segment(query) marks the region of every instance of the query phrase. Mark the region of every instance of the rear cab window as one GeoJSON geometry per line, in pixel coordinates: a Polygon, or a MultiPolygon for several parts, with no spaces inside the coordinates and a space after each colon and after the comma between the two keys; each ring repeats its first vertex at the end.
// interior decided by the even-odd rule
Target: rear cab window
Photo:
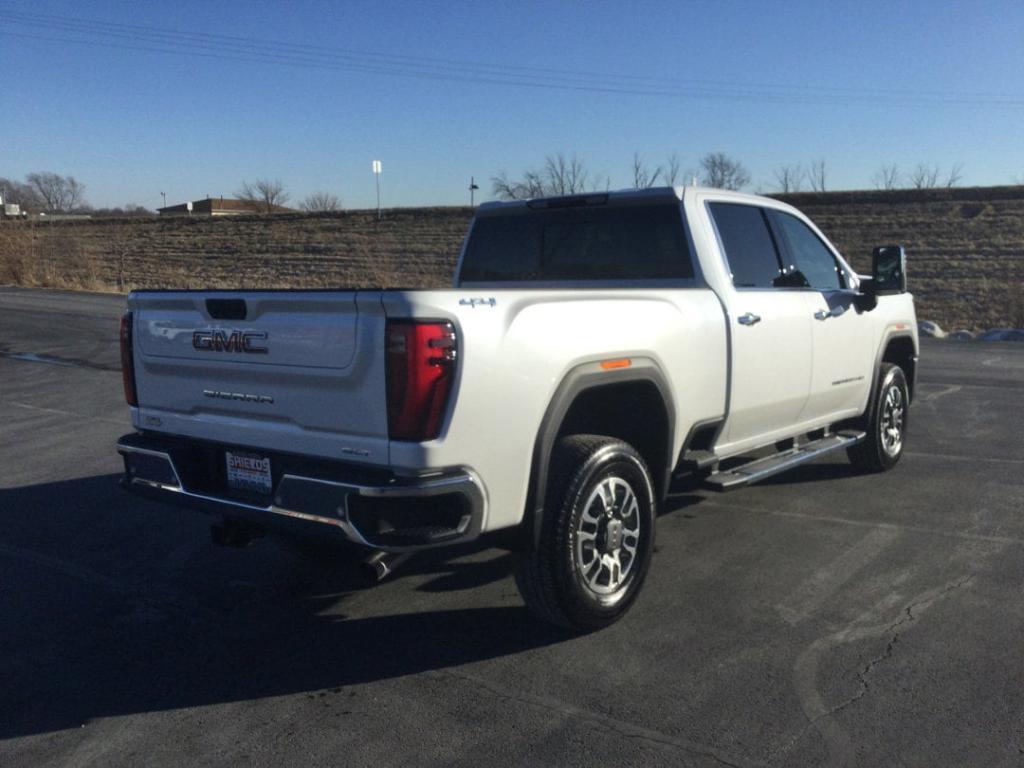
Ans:
{"type": "Polygon", "coordinates": [[[619,205],[579,205],[534,209],[519,207],[495,214],[478,216],[473,225],[462,259],[459,282],[490,283],[553,281],[608,281],[693,280],[695,274],[693,258],[681,208],[678,203],[659,203],[619,205]]]}

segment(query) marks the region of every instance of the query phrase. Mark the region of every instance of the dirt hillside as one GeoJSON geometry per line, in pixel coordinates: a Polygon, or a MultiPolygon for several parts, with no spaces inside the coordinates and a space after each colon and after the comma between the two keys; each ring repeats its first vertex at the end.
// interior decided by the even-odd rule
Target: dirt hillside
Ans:
{"type": "MultiPolygon", "coordinates": [[[[469,208],[410,208],[387,210],[379,223],[373,211],[218,218],[122,219],[0,223],[0,283],[117,290],[139,287],[292,287],[367,286],[402,287],[448,287],[471,213],[469,208]]],[[[900,242],[908,248],[910,286],[917,298],[920,318],[936,321],[945,328],[1024,327],[1024,186],[943,190],[806,194],[783,196],[811,216],[860,272],[868,272],[872,246],[900,242]]]]}

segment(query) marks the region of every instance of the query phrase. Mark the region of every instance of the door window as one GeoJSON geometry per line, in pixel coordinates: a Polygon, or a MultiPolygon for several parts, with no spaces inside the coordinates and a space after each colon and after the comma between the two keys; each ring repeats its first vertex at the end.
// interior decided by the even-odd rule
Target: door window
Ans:
{"type": "Polygon", "coordinates": [[[740,288],[772,288],[782,272],[775,245],[762,209],[750,205],[714,202],[708,205],[723,248],[734,286],[740,288]]]}
{"type": "Polygon", "coordinates": [[[773,211],[772,215],[788,247],[788,253],[792,262],[789,268],[800,272],[810,287],[819,290],[833,290],[845,287],[843,277],[835,258],[831,252],[820,239],[803,221],[792,215],[778,211],[773,211]]]}

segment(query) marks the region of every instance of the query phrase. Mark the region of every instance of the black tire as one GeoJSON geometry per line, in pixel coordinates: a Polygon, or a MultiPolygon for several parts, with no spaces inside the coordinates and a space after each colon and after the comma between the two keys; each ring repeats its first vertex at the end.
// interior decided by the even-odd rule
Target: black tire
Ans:
{"type": "Polygon", "coordinates": [[[902,369],[895,364],[883,363],[880,368],[877,387],[869,403],[868,410],[861,419],[858,427],[866,432],[865,440],[848,450],[849,459],[853,465],[865,471],[878,472],[889,470],[897,464],[905,448],[908,422],[909,402],[909,393],[905,376],[902,369]]]}
{"type": "Polygon", "coordinates": [[[548,476],[548,492],[537,544],[513,556],[517,587],[530,610],[544,621],[582,632],[598,630],[615,622],[631,607],[645,579],[653,549],[656,502],[649,470],[639,453],[629,444],[610,437],[594,435],[574,435],[559,440],[554,449],[548,476]],[[607,504],[608,492],[613,500],[607,504]]]}

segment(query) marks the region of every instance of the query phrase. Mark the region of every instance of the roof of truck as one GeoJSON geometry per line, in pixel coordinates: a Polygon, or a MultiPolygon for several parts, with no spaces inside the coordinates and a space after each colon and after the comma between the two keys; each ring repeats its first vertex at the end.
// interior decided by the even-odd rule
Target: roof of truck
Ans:
{"type": "Polygon", "coordinates": [[[478,214],[498,213],[512,209],[531,208],[537,209],[597,205],[612,201],[641,203],[663,201],[681,201],[684,196],[704,192],[748,202],[760,202],[769,201],[777,205],[778,201],[756,195],[711,187],[689,186],[665,186],[642,189],[630,189],[586,192],[572,195],[541,197],[503,201],[492,201],[483,203],[477,208],[478,214]]]}

